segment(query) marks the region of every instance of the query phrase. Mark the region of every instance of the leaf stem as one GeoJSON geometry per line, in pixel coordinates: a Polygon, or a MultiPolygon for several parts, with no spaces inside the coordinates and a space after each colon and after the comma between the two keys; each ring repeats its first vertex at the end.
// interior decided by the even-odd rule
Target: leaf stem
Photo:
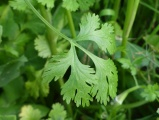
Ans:
{"type": "Polygon", "coordinates": [[[135,75],[133,75],[133,78],[135,82],[136,86],[138,86],[138,84],[137,79],[135,75]]]}
{"type": "MultiPolygon", "coordinates": [[[[126,50],[127,42],[130,32],[132,28],[132,26],[134,22],[138,7],[140,0],[129,0],[127,4],[129,4],[127,6],[126,17],[124,25],[124,28],[122,38],[123,38],[122,45],[124,48],[124,50],[126,50]]],[[[122,52],[122,57],[126,57],[126,52],[122,52]]]]}
{"type": "MultiPolygon", "coordinates": [[[[56,35],[55,34],[49,27],[47,27],[47,31],[46,35],[49,47],[50,47],[50,50],[52,54],[53,55],[57,53],[56,46],[56,42],[57,42],[55,38],[56,35]]],[[[40,11],[42,15],[45,19],[46,20],[51,24],[52,24],[52,21],[50,15],[50,11],[48,11],[43,7],[45,6],[40,5],[40,11]]]]}
{"type": "Polygon", "coordinates": [[[133,87],[126,90],[117,96],[116,95],[116,99],[117,103],[122,104],[124,100],[125,100],[129,93],[130,93],[134,91],[143,87],[144,86],[138,86],[140,85],[133,87]]]}
{"type": "Polygon", "coordinates": [[[113,116],[116,116],[116,114],[118,111],[119,110],[123,108],[126,109],[130,109],[138,107],[143,105],[149,102],[147,101],[141,101],[132,103],[128,104],[122,105],[117,105],[112,111],[108,119],[109,120],[113,120],[111,119],[115,117],[113,116]]]}
{"type": "MultiPolygon", "coordinates": [[[[138,7],[140,0],[128,0],[127,3],[126,19],[125,20],[123,32],[122,39],[122,45],[124,50],[122,51],[121,56],[122,57],[124,58],[124,56],[125,58],[127,53],[126,52],[127,43],[130,32],[132,28],[132,26],[134,22],[138,7]]],[[[122,85],[124,89],[126,84],[125,81],[126,83],[125,78],[125,70],[123,70],[122,73],[122,85]]]]}
{"type": "Polygon", "coordinates": [[[143,105],[149,102],[147,101],[140,101],[138,102],[133,103],[122,105],[121,107],[128,109],[129,108],[130,109],[131,108],[135,108],[143,105]]]}
{"type": "Polygon", "coordinates": [[[113,20],[116,21],[117,20],[119,11],[120,5],[121,0],[116,0],[114,4],[115,17],[114,15],[113,20]]]}
{"type": "Polygon", "coordinates": [[[45,17],[44,19],[34,7],[28,0],[24,0],[26,3],[34,13],[43,23],[46,23],[44,24],[56,33],[56,34],[69,41],[70,43],[71,41],[72,40],[63,34],[49,23],[46,19],[45,21],[45,17]]]}
{"type": "Polygon", "coordinates": [[[75,41],[63,34],[49,23],[46,19],[45,21],[45,17],[44,19],[34,7],[28,0],[25,0],[25,1],[30,8],[41,21],[42,19],[42,22],[45,22],[43,23],[53,31],[55,32],[53,33],[55,33],[61,37],[67,40],[73,45],[79,48],[80,49],[92,58],[94,57],[92,56],[97,57],[95,55],[88,51],[84,48],[75,42],[75,41]]]}
{"type": "Polygon", "coordinates": [[[66,12],[68,20],[69,25],[73,39],[74,38],[76,37],[76,33],[73,20],[72,17],[72,15],[70,11],[68,10],[66,10],[66,12]]]}

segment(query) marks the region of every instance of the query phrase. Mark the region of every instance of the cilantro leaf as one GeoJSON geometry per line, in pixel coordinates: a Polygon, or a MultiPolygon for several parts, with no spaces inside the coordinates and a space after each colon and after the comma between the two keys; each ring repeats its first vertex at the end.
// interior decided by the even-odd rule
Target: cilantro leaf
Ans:
{"type": "Polygon", "coordinates": [[[90,40],[95,42],[99,47],[102,50],[106,52],[106,50],[111,54],[113,54],[115,51],[115,44],[114,37],[113,28],[110,24],[106,23],[100,27],[99,21],[99,17],[97,15],[93,14],[94,15],[89,14],[87,15],[86,15],[82,18],[80,26],[80,30],[79,34],[76,39],[78,41],[90,40]]]}
{"type": "Polygon", "coordinates": [[[52,105],[52,109],[49,114],[49,117],[51,117],[47,120],[65,120],[66,116],[66,111],[65,111],[63,106],[59,103],[54,104],[52,105]]]}
{"type": "Polygon", "coordinates": [[[75,11],[79,9],[77,8],[79,8],[84,11],[89,9],[89,7],[93,5],[95,1],[96,0],[63,0],[63,7],[71,11],[75,11]]]}
{"type": "Polygon", "coordinates": [[[82,104],[83,106],[87,105],[88,107],[89,103],[89,99],[91,101],[92,99],[90,95],[89,94],[91,89],[91,85],[96,82],[95,81],[94,70],[87,65],[83,65],[78,59],[74,46],[72,46],[68,53],[64,55],[59,56],[59,55],[54,56],[52,61],[48,63],[48,67],[46,67],[43,78],[44,78],[45,83],[46,81],[50,82],[52,78],[58,79],[64,75],[69,66],[71,66],[71,74],[68,80],[64,85],[62,88],[61,94],[64,95],[63,99],[66,100],[67,103],[70,103],[71,100],[74,100],[77,106],[78,106],[82,104]]]}
{"type": "Polygon", "coordinates": [[[76,11],[78,9],[79,5],[76,0],[63,0],[63,7],[71,11],[76,11]]]}
{"type": "Polygon", "coordinates": [[[5,64],[0,66],[0,87],[3,87],[4,86],[16,78],[20,75],[20,69],[23,65],[24,67],[25,62],[27,62],[27,58],[25,56],[21,56],[20,58],[12,60],[9,62],[5,64]]]}
{"type": "Polygon", "coordinates": [[[35,41],[34,45],[35,43],[35,48],[38,52],[38,55],[43,58],[47,58],[51,56],[51,51],[50,51],[48,43],[45,37],[43,36],[39,36],[41,35],[37,36],[36,40],[35,38],[35,41]]]}
{"type": "Polygon", "coordinates": [[[93,96],[97,95],[96,96],[97,101],[104,104],[105,106],[107,103],[108,100],[109,102],[109,95],[112,98],[114,98],[116,94],[117,88],[117,73],[116,68],[112,60],[108,59],[109,60],[104,60],[100,58],[96,57],[93,57],[92,60],[94,61],[96,68],[96,75],[98,79],[98,83],[94,85],[94,86],[91,92],[93,96]]]}
{"type": "MultiPolygon", "coordinates": [[[[20,11],[27,12],[27,5],[24,0],[10,0],[9,3],[12,8],[20,11]]],[[[28,0],[33,4],[35,4],[35,0],[28,0]]]]}
{"type": "Polygon", "coordinates": [[[54,4],[55,0],[37,0],[38,2],[45,6],[46,4],[47,8],[53,8],[54,6],[54,4]]]}
{"type": "Polygon", "coordinates": [[[72,57],[73,57],[71,65],[71,74],[67,82],[66,82],[62,88],[62,89],[61,93],[65,95],[64,96],[63,99],[66,100],[67,103],[70,103],[71,99],[75,101],[76,105],[78,106],[82,104],[82,106],[87,106],[89,105],[89,101],[92,101],[92,99],[90,95],[89,94],[91,89],[91,85],[96,82],[95,81],[94,70],[87,65],[83,65],[78,59],[76,54],[75,49],[72,48],[70,51],[72,51],[72,57]]]}
{"type": "Polygon", "coordinates": [[[156,112],[159,114],[159,107],[156,112]]]}
{"type": "Polygon", "coordinates": [[[125,69],[130,69],[132,75],[136,75],[137,71],[135,65],[128,59],[124,58],[121,58],[117,60],[123,65],[121,66],[125,69]]]}
{"type": "Polygon", "coordinates": [[[69,67],[71,67],[71,72],[69,78],[66,82],[62,87],[61,95],[62,94],[63,95],[63,99],[69,104],[72,99],[76,104],[78,106],[88,106],[92,100],[92,96],[96,98],[98,102],[102,103],[106,105],[109,100],[109,98],[114,98],[116,94],[117,88],[117,79],[118,81],[116,68],[112,60],[109,59],[105,60],[96,56],[85,49],[76,42],[84,40],[90,40],[96,42],[100,49],[101,49],[106,52],[106,48],[111,55],[115,50],[114,34],[112,34],[113,30],[111,26],[107,24],[103,25],[104,29],[103,28],[99,29],[99,20],[98,16],[97,16],[89,14],[87,16],[82,19],[82,22],[80,27],[81,29],[79,34],[75,39],[74,41],[69,40],[70,44],[71,42],[71,47],[68,53],[63,54],[59,55],[54,55],[48,63],[45,68],[43,76],[43,82],[48,84],[52,79],[56,80],[63,77],[69,67]],[[94,63],[96,70],[87,65],[82,64],[78,59],[75,47],[77,47],[87,54],[92,60],[94,63]],[[107,30],[106,34],[104,34],[105,29],[106,30],[107,30]],[[100,34],[101,36],[97,35],[100,34]]]}
{"type": "Polygon", "coordinates": [[[89,8],[90,7],[94,4],[95,0],[77,0],[79,4],[81,10],[88,10],[89,8]]]}
{"type": "Polygon", "coordinates": [[[32,76],[34,76],[34,77],[29,79],[25,84],[26,89],[30,95],[31,96],[37,99],[39,96],[47,96],[49,92],[49,86],[46,84],[42,84],[42,79],[41,74],[42,76],[42,70],[38,71],[36,71],[32,68],[33,69],[29,69],[31,70],[26,72],[31,72],[32,76]]]}
{"type": "Polygon", "coordinates": [[[45,68],[43,76],[43,82],[45,83],[47,83],[52,82],[50,81],[54,78],[55,81],[59,79],[60,78],[62,78],[67,70],[71,64],[70,62],[72,59],[71,51],[68,51],[70,52],[60,55],[53,55],[53,56],[48,63],[45,68]]]}
{"type": "Polygon", "coordinates": [[[150,102],[154,101],[154,100],[159,98],[159,85],[157,84],[153,84],[155,85],[150,85],[146,86],[144,90],[141,94],[141,96],[145,98],[146,101],[150,101],[150,102]]]}
{"type": "Polygon", "coordinates": [[[23,106],[21,110],[21,113],[19,114],[20,118],[20,120],[40,120],[41,116],[41,114],[40,110],[36,109],[35,109],[30,105],[26,105],[28,106],[23,106]]]}

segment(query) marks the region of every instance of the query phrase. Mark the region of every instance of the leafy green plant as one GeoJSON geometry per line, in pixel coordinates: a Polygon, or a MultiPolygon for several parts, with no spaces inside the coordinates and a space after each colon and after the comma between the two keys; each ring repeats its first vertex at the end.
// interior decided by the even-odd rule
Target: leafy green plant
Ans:
{"type": "Polygon", "coordinates": [[[41,119],[56,120],[74,120],[78,119],[85,120],[97,120],[101,119],[114,120],[125,120],[138,119],[143,120],[158,119],[158,80],[159,76],[158,35],[159,30],[158,5],[158,1],[145,0],[134,0],[130,1],[112,0],[7,0],[5,1],[0,1],[0,119],[16,119],[29,120],[33,119],[37,120],[41,119]]]}
{"type": "Polygon", "coordinates": [[[116,69],[113,63],[110,59],[106,60],[104,60],[95,56],[81,46],[76,42],[74,41],[81,41],[90,40],[95,42],[101,50],[109,52],[110,54],[114,53],[115,49],[115,44],[113,34],[113,30],[112,26],[106,23],[99,28],[100,27],[99,20],[98,16],[89,14],[84,16],[81,21],[79,35],[73,40],[69,38],[57,31],[54,27],[49,25],[35,9],[30,3],[31,2],[26,1],[31,8],[38,17],[44,20],[43,21],[49,27],[62,37],[67,40],[71,43],[71,47],[68,53],[60,55],[53,56],[53,57],[50,61],[45,68],[43,78],[44,83],[48,84],[54,77],[56,82],[57,78],[58,79],[63,77],[70,65],[71,67],[71,72],[68,80],[62,87],[62,92],[61,92],[64,96],[64,98],[67,102],[69,104],[71,100],[74,100],[77,106],[81,105],[81,103],[84,107],[85,105],[89,106],[89,101],[92,101],[91,95],[94,96],[96,95],[96,99],[100,102],[105,104],[105,106],[108,100],[109,102],[109,95],[113,98],[115,97],[117,85],[117,74],[116,69]],[[79,60],[77,56],[76,49],[75,47],[77,47],[87,54],[92,60],[93,61],[96,68],[96,72],[88,66],[82,64],[79,60]],[[105,71],[105,74],[100,72],[105,71]],[[106,81],[105,77],[107,77],[106,81]],[[103,93],[105,93],[104,97],[103,93]]]}

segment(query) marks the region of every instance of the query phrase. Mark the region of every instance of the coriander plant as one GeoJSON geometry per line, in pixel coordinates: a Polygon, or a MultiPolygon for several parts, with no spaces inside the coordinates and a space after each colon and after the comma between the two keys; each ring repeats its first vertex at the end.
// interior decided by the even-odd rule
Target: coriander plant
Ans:
{"type": "Polygon", "coordinates": [[[129,1],[113,0],[6,0],[0,2],[0,119],[11,120],[76,120],[127,120],[138,119],[143,120],[154,119],[158,119],[158,103],[159,93],[158,76],[159,60],[158,51],[159,37],[158,33],[159,29],[158,7],[159,7],[158,1],[145,0],[133,0],[129,1]]]}

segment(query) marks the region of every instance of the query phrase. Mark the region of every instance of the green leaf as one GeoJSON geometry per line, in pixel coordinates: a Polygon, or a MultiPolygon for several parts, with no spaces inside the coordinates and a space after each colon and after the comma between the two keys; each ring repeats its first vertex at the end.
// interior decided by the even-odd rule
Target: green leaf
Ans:
{"type": "Polygon", "coordinates": [[[55,0],[37,0],[38,2],[45,6],[46,4],[47,8],[53,8],[54,6],[54,4],[55,0]]]}
{"type": "Polygon", "coordinates": [[[75,11],[79,8],[79,4],[78,4],[77,0],[63,0],[63,7],[71,11],[75,11]]]}
{"type": "Polygon", "coordinates": [[[153,85],[149,85],[145,87],[143,93],[142,91],[141,96],[145,98],[146,101],[150,101],[151,102],[159,98],[159,86],[157,83],[153,85]]]}
{"type": "Polygon", "coordinates": [[[158,107],[157,112],[159,115],[159,109],[158,107]]]}
{"type": "Polygon", "coordinates": [[[111,24],[106,23],[100,27],[99,21],[99,17],[97,15],[93,14],[94,15],[89,14],[87,15],[86,15],[82,18],[80,26],[80,30],[79,34],[76,39],[78,41],[90,40],[96,43],[97,43],[98,47],[102,50],[106,52],[106,50],[111,54],[113,54],[114,53],[116,48],[115,49],[114,33],[113,28],[111,24]]]}
{"type": "Polygon", "coordinates": [[[49,114],[49,117],[51,117],[47,120],[65,120],[66,116],[66,111],[65,111],[63,106],[59,103],[54,104],[52,105],[52,109],[49,114]]]}
{"type": "Polygon", "coordinates": [[[44,36],[39,36],[41,35],[37,36],[36,40],[35,38],[35,44],[34,42],[35,46],[35,48],[38,52],[38,55],[43,58],[47,58],[51,56],[51,52],[49,48],[50,48],[46,39],[44,36]]]}
{"type": "Polygon", "coordinates": [[[50,81],[54,78],[55,81],[59,79],[60,78],[62,78],[67,70],[71,64],[72,58],[71,52],[66,53],[68,54],[56,55],[52,55],[54,56],[50,59],[48,64],[46,65],[45,70],[43,76],[43,82],[45,83],[47,83],[52,82],[50,81]]]}
{"type": "Polygon", "coordinates": [[[84,11],[89,9],[89,7],[90,7],[94,4],[95,0],[77,0],[79,4],[81,10],[85,10],[84,11]]]}
{"type": "Polygon", "coordinates": [[[76,41],[86,40],[90,40],[94,41],[98,44],[99,48],[105,51],[108,50],[108,52],[112,54],[115,50],[115,43],[113,38],[114,34],[112,34],[112,27],[107,24],[104,25],[104,30],[103,27],[100,30],[99,27],[98,16],[88,14],[88,16],[87,16],[82,19],[81,30],[74,42],[70,42],[71,44],[71,48],[68,53],[63,54],[59,55],[54,55],[48,63],[45,68],[43,76],[43,83],[47,83],[48,84],[53,78],[56,82],[56,80],[63,77],[69,67],[71,66],[71,72],[69,78],[66,82],[62,87],[61,95],[62,94],[63,95],[63,99],[69,104],[72,99],[76,104],[78,106],[82,105],[83,106],[88,106],[92,100],[92,96],[96,96],[97,101],[106,105],[109,100],[109,97],[114,98],[116,94],[117,88],[117,73],[116,68],[112,60],[109,59],[105,60],[98,57],[97,57],[79,45],[76,41]],[[96,71],[92,68],[90,68],[90,66],[82,64],[79,60],[77,56],[75,46],[82,50],[84,52],[93,60],[96,70],[96,71]],[[107,28],[107,32],[105,37],[103,30],[104,32],[107,28]],[[102,37],[98,36],[99,33],[102,37]],[[94,37],[90,36],[94,34],[94,37]],[[103,44],[109,44],[107,45],[102,46],[104,45],[103,44]],[[96,39],[93,38],[96,37],[96,39]]]}
{"type": "Polygon", "coordinates": [[[35,77],[29,79],[25,84],[26,90],[29,92],[30,96],[34,97],[36,99],[41,96],[41,97],[46,96],[47,96],[49,92],[49,88],[48,84],[43,84],[42,81],[42,76],[41,78],[42,74],[42,70],[38,71],[35,71],[34,69],[30,69],[27,71],[25,72],[29,72],[33,76],[35,77]]]}
{"type": "MultiPolygon", "coordinates": [[[[47,105],[37,104],[30,104],[33,108],[35,110],[39,110],[41,114],[40,113],[40,117],[44,117],[47,116],[50,110],[51,109],[46,106],[47,105]]],[[[41,119],[40,118],[40,120],[41,120],[41,119]]]]}
{"type": "Polygon", "coordinates": [[[30,40],[30,36],[24,33],[19,34],[14,40],[13,40],[6,42],[6,45],[5,43],[4,48],[5,52],[10,54],[16,57],[17,57],[21,56],[24,52],[25,51],[25,47],[26,43],[30,40]]]}
{"type": "MultiPolygon", "coordinates": [[[[9,3],[12,8],[20,11],[26,12],[28,10],[27,7],[28,7],[24,0],[10,0],[9,3]]],[[[30,2],[34,4],[36,2],[33,0],[29,0],[30,2]]]]}
{"type": "Polygon", "coordinates": [[[129,42],[128,41],[127,48],[127,57],[131,60],[129,61],[133,61],[135,62],[135,66],[136,65],[139,67],[148,66],[151,61],[155,66],[159,66],[153,59],[154,59],[153,55],[149,52],[141,47],[135,44],[133,44],[129,42]]]}
{"type": "Polygon", "coordinates": [[[4,86],[5,85],[16,78],[20,75],[20,70],[19,72],[20,68],[21,67],[22,67],[27,60],[26,57],[23,56],[18,59],[13,60],[8,63],[4,65],[0,66],[0,79],[1,77],[0,82],[0,87],[4,86]]]}
{"type": "Polygon", "coordinates": [[[109,102],[109,95],[112,99],[113,98],[116,96],[117,88],[117,73],[116,68],[112,60],[108,59],[109,60],[104,60],[100,58],[96,57],[93,57],[92,59],[95,64],[96,70],[96,75],[98,79],[98,83],[94,85],[94,86],[91,92],[93,96],[96,96],[97,101],[104,104],[105,106],[107,103],[108,100],[109,102]]]}
{"type": "Polygon", "coordinates": [[[0,24],[0,44],[2,41],[2,37],[1,39],[2,36],[3,28],[0,24]]]}
{"type": "Polygon", "coordinates": [[[71,48],[68,53],[60,56],[59,55],[53,56],[53,57],[46,67],[43,77],[45,82],[50,82],[52,79],[53,77],[56,80],[64,76],[65,73],[69,66],[71,66],[71,74],[68,80],[64,85],[62,88],[61,94],[64,95],[63,99],[66,100],[67,103],[70,103],[71,100],[74,100],[77,106],[81,105],[82,104],[83,106],[87,105],[88,107],[90,101],[92,100],[91,96],[89,94],[91,89],[91,85],[95,82],[95,76],[93,75],[94,71],[94,70],[87,65],[84,65],[78,60],[76,52],[74,47],[71,47],[71,48]]]}
{"type": "Polygon", "coordinates": [[[131,65],[131,63],[129,59],[124,58],[121,58],[117,60],[123,65],[121,66],[125,69],[129,69],[131,65]]]}
{"type": "Polygon", "coordinates": [[[16,120],[16,115],[0,115],[0,120],[16,120]]]}
{"type": "Polygon", "coordinates": [[[20,120],[40,120],[41,118],[41,114],[40,110],[36,109],[35,109],[30,105],[25,105],[27,106],[23,106],[21,110],[21,113],[19,114],[20,120]]]}
{"type": "Polygon", "coordinates": [[[42,97],[43,96],[47,96],[49,91],[49,86],[46,84],[41,85],[41,83],[37,80],[33,80],[35,81],[27,81],[25,85],[26,86],[26,90],[29,92],[30,96],[34,97],[36,99],[41,96],[42,97]]]}
{"type": "Polygon", "coordinates": [[[144,38],[148,45],[149,44],[150,45],[152,49],[158,52],[159,52],[159,40],[158,42],[159,38],[159,35],[148,35],[144,37],[144,38]]]}
{"type": "Polygon", "coordinates": [[[11,40],[14,39],[18,33],[19,32],[19,28],[17,23],[16,23],[14,19],[14,15],[12,9],[8,6],[6,6],[6,8],[5,6],[1,15],[0,23],[3,27],[3,32],[2,36],[4,37],[8,37],[10,41],[11,40]]]}
{"type": "Polygon", "coordinates": [[[78,59],[76,54],[75,49],[71,48],[70,52],[72,52],[71,54],[73,59],[71,61],[71,74],[68,80],[64,85],[62,88],[62,92],[61,90],[62,95],[64,95],[63,99],[66,100],[67,103],[70,103],[71,99],[74,100],[77,106],[81,105],[83,106],[87,106],[89,105],[89,101],[92,101],[92,99],[90,95],[89,95],[91,88],[92,85],[96,82],[95,79],[94,73],[95,71],[87,65],[83,65],[78,59]]]}
{"type": "Polygon", "coordinates": [[[135,66],[134,63],[135,62],[132,62],[128,59],[124,58],[121,58],[117,60],[123,65],[121,66],[125,69],[130,69],[130,71],[132,75],[136,75],[137,71],[135,66]]]}
{"type": "Polygon", "coordinates": [[[96,0],[63,0],[63,7],[71,11],[75,11],[79,9],[77,8],[79,8],[84,11],[89,9],[89,7],[93,5],[95,1],[96,0]]]}
{"type": "MultiPolygon", "coordinates": [[[[11,107],[12,105],[11,104],[20,98],[24,93],[24,83],[23,79],[21,79],[20,77],[18,78],[17,79],[12,81],[5,86],[3,86],[2,90],[3,88],[3,94],[0,98],[4,99],[2,98],[4,98],[5,102],[3,105],[4,106],[11,107]],[[11,106],[8,106],[9,103],[11,106]]],[[[10,109],[11,111],[11,108],[7,108],[10,109]]],[[[16,110],[15,107],[14,110],[16,110]]],[[[6,112],[7,114],[7,111],[6,112]]]]}

